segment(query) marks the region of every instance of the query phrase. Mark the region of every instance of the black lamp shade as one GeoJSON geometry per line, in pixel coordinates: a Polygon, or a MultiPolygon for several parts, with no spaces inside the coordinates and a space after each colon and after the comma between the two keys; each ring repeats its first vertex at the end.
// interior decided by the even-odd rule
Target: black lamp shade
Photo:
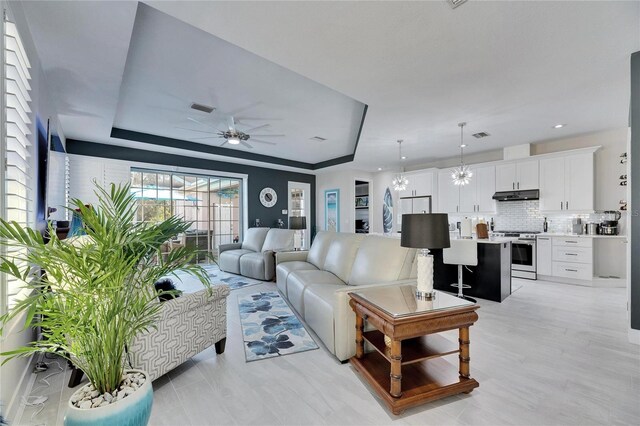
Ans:
{"type": "Polygon", "coordinates": [[[306,229],[307,228],[306,223],[306,217],[303,216],[299,217],[298,217],[293,216],[289,217],[289,229],[296,230],[306,229]]]}
{"type": "Polygon", "coordinates": [[[402,214],[401,242],[401,246],[410,248],[431,249],[450,248],[450,242],[448,216],[447,214],[431,213],[423,213],[419,214],[402,214]]]}

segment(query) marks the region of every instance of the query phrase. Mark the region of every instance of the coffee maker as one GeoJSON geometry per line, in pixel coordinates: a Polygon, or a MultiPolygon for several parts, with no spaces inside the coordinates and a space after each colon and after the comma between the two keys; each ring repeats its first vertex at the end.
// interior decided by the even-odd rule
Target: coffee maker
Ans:
{"type": "Polygon", "coordinates": [[[602,222],[600,227],[600,231],[602,235],[618,235],[618,222],[621,217],[621,213],[618,211],[612,211],[604,211],[602,217],[602,222]]]}

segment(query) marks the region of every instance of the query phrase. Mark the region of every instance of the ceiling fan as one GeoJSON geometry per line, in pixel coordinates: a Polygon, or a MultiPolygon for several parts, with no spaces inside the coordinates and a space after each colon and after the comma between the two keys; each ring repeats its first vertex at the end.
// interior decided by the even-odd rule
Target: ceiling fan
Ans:
{"type": "Polygon", "coordinates": [[[257,126],[244,130],[238,130],[237,125],[237,120],[231,115],[227,118],[228,124],[228,130],[222,130],[211,124],[188,116],[187,120],[215,130],[216,131],[207,131],[182,127],[177,128],[194,132],[210,134],[212,136],[194,137],[189,139],[193,140],[200,139],[212,139],[210,138],[224,139],[223,143],[219,145],[221,147],[227,144],[233,145],[237,145],[241,144],[250,149],[254,147],[246,141],[250,140],[256,143],[260,143],[270,145],[276,145],[276,143],[270,141],[255,139],[255,137],[282,137],[286,135],[282,134],[249,134],[252,132],[269,127],[270,123],[257,126]]]}

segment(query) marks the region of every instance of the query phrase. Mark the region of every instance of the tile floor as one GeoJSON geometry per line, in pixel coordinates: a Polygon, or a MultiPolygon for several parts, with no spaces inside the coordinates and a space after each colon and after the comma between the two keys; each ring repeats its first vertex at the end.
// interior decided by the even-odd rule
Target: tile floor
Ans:
{"type": "MultiPolygon", "coordinates": [[[[349,424],[466,425],[539,425],[640,424],[640,347],[627,343],[626,290],[622,288],[593,288],[543,282],[520,281],[524,285],[502,303],[480,301],[479,320],[471,329],[471,374],[481,385],[470,394],[452,397],[409,410],[399,417],[390,414],[349,364],[341,364],[322,347],[316,350],[260,361],[245,363],[236,299],[239,295],[274,289],[275,285],[270,283],[232,292],[229,301],[228,339],[226,353],[217,356],[211,347],[154,383],[154,404],[150,425],[203,425],[230,424],[281,425],[320,424],[343,425],[349,424]]],[[[66,388],[69,372],[50,377],[50,386],[35,393],[48,395],[49,399],[40,413],[34,416],[36,408],[26,407],[18,425],[62,424],[65,404],[73,390],[66,388]]],[[[448,332],[447,337],[455,342],[457,334],[448,332]]]]}

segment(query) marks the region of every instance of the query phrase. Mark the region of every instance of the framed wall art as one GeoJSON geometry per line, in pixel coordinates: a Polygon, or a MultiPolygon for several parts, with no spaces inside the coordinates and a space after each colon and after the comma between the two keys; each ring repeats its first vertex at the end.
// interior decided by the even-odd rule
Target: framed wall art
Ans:
{"type": "Polygon", "coordinates": [[[324,194],[325,212],[325,230],[329,231],[340,232],[339,208],[340,209],[340,189],[331,189],[329,190],[325,190],[324,194]]]}

